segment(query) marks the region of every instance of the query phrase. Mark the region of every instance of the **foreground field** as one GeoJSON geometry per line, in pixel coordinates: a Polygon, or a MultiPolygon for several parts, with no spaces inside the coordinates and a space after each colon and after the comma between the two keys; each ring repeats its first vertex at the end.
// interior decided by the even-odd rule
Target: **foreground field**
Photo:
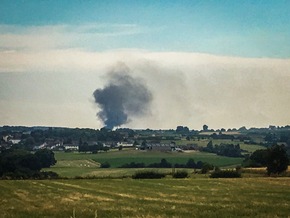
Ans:
{"type": "Polygon", "coordinates": [[[253,179],[249,178],[237,179],[199,179],[188,179],[180,180],[172,179],[150,180],[115,179],[85,180],[18,181],[0,181],[0,203],[1,217],[5,218],[22,217],[55,217],[53,218],[73,217],[73,211],[75,211],[75,217],[101,217],[211,217],[288,217],[290,205],[290,178],[257,178],[253,179]]]}

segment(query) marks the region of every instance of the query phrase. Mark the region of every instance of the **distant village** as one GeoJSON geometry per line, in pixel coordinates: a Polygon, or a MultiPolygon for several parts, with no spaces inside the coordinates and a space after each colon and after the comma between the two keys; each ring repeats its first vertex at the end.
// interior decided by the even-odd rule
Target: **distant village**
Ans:
{"type": "Polygon", "coordinates": [[[126,149],[134,149],[142,151],[184,152],[189,151],[196,151],[200,150],[199,142],[203,140],[215,139],[238,140],[244,143],[265,145],[276,142],[284,142],[284,144],[290,145],[290,126],[281,127],[271,126],[267,128],[255,128],[247,129],[244,127],[237,129],[219,129],[217,130],[209,129],[207,125],[203,125],[202,130],[190,130],[185,126],[179,126],[175,129],[163,130],[153,130],[149,129],[143,130],[136,130],[124,128],[113,130],[104,128],[95,130],[86,128],[71,128],[49,127],[38,127],[6,126],[0,127],[0,133],[1,141],[0,146],[1,150],[13,147],[34,151],[42,149],[49,149],[54,151],[73,152],[90,152],[94,153],[101,152],[105,152],[111,149],[115,149],[119,150],[126,149]],[[259,135],[264,139],[258,142],[254,140],[254,135],[259,135]]]}
{"type": "MultiPolygon", "coordinates": [[[[171,151],[182,152],[183,150],[175,144],[174,140],[181,140],[182,136],[174,131],[168,130],[166,135],[171,134],[168,137],[164,136],[161,131],[156,132],[151,130],[145,130],[135,131],[128,129],[121,129],[114,131],[102,129],[103,130],[61,128],[43,127],[1,127],[1,143],[0,145],[1,149],[16,147],[20,147],[31,150],[50,149],[48,150],[71,152],[82,151],[87,152],[106,151],[110,149],[116,149],[120,150],[125,149],[130,149],[154,151],[171,151]],[[160,141],[164,140],[168,139],[165,143],[160,141]]],[[[185,149],[194,149],[197,147],[192,144],[192,146],[186,146],[185,149]]]]}

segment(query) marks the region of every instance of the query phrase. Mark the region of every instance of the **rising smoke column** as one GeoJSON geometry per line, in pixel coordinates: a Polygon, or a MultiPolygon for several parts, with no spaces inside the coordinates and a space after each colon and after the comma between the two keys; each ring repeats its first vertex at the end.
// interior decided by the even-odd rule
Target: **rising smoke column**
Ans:
{"type": "Polygon", "coordinates": [[[96,114],[102,120],[106,127],[112,129],[117,126],[130,122],[131,118],[140,116],[144,115],[148,112],[150,108],[150,104],[152,100],[152,95],[150,91],[146,86],[144,82],[140,79],[132,77],[129,73],[129,69],[126,68],[109,74],[109,80],[107,85],[102,89],[96,89],[93,94],[95,101],[102,110],[96,114]]]}

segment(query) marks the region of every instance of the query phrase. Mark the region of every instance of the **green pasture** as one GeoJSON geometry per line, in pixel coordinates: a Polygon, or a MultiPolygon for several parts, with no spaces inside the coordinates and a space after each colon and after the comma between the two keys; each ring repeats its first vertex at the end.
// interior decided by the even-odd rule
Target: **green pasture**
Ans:
{"type": "Polygon", "coordinates": [[[248,144],[242,143],[238,143],[240,144],[240,148],[243,150],[245,150],[249,152],[250,153],[252,153],[257,150],[266,149],[266,147],[260,145],[248,144]]]}
{"type": "Polygon", "coordinates": [[[228,144],[239,144],[241,149],[244,150],[245,150],[250,153],[252,153],[257,150],[261,149],[265,149],[265,147],[260,145],[250,144],[245,144],[245,143],[238,140],[222,139],[211,139],[205,138],[207,139],[203,139],[197,140],[198,139],[188,141],[186,139],[175,141],[176,145],[179,146],[195,144],[201,147],[206,147],[210,140],[211,141],[212,141],[214,146],[215,144],[220,145],[221,143],[228,144]]]}
{"type": "MultiPolygon", "coordinates": [[[[100,153],[96,154],[82,153],[74,153],[56,152],[55,155],[57,161],[56,165],[46,170],[50,170],[55,172],[64,177],[86,176],[93,175],[102,175],[103,171],[113,171],[113,169],[119,173],[115,173],[109,172],[112,177],[116,177],[117,174],[118,177],[127,176],[129,169],[115,169],[117,168],[127,163],[134,162],[139,163],[141,162],[147,164],[158,162],[163,158],[164,158],[169,162],[173,164],[178,163],[186,163],[190,157],[196,161],[194,162],[200,161],[207,162],[212,164],[216,166],[223,167],[233,166],[241,164],[243,158],[234,158],[219,156],[214,154],[202,152],[179,153],[177,152],[155,152],[147,151],[127,150],[122,151],[116,151],[100,153]],[[110,163],[112,169],[99,169],[100,163],[104,163],[106,162],[110,163]],[[121,173],[124,172],[124,175],[121,173]]],[[[128,175],[131,175],[130,171],[128,175]]]]}
{"type": "Polygon", "coordinates": [[[251,153],[257,150],[261,149],[265,149],[265,147],[260,145],[250,144],[245,144],[245,143],[238,140],[227,140],[223,139],[223,140],[218,139],[216,140],[212,140],[214,145],[217,144],[218,144],[218,145],[222,143],[229,144],[239,144],[241,149],[244,150],[249,151],[247,152],[251,153]]]}
{"type": "MultiPolygon", "coordinates": [[[[191,145],[196,145],[200,147],[206,147],[209,142],[212,141],[213,143],[213,145],[220,145],[221,143],[230,144],[239,144],[241,149],[246,151],[248,153],[252,153],[257,150],[261,149],[265,149],[265,147],[260,145],[252,144],[246,144],[243,142],[239,140],[235,139],[236,140],[224,139],[212,139],[206,138],[202,139],[186,140],[184,137],[182,140],[178,140],[174,141],[176,145],[182,147],[182,146],[191,145]]],[[[165,141],[166,143],[170,143],[172,141],[165,141]]]]}
{"type": "Polygon", "coordinates": [[[216,217],[259,217],[263,218],[282,217],[289,217],[290,199],[290,178],[252,178],[230,179],[211,179],[207,178],[183,179],[167,179],[147,180],[119,179],[63,180],[4,180],[0,181],[0,203],[1,217],[6,218],[56,218],[73,217],[77,218],[86,217],[110,218],[117,217],[132,217],[141,218],[157,217],[161,218],[174,217],[203,217],[207,218],[216,217]]]}

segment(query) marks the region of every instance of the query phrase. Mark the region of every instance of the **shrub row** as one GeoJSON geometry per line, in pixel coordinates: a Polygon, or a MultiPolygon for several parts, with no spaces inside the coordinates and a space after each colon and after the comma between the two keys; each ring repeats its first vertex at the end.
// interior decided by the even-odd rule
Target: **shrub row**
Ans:
{"type": "Polygon", "coordinates": [[[166,176],[165,173],[162,173],[154,171],[138,171],[140,172],[136,172],[132,177],[134,179],[160,179],[165,177],[166,176]]]}
{"type": "Polygon", "coordinates": [[[189,176],[187,171],[178,171],[174,173],[173,173],[172,177],[173,175],[173,178],[187,178],[189,176]]]}
{"type": "Polygon", "coordinates": [[[231,170],[218,170],[220,171],[215,171],[211,173],[210,178],[241,178],[241,173],[239,171],[231,170]]]}
{"type": "Polygon", "coordinates": [[[56,173],[51,171],[38,172],[16,171],[17,172],[13,172],[5,173],[0,179],[9,180],[15,180],[32,179],[58,179],[59,177],[60,176],[56,173]]]}
{"type": "MultiPolygon", "coordinates": [[[[160,179],[165,177],[166,175],[167,174],[155,171],[138,171],[140,172],[136,172],[132,177],[134,179],[160,179]]],[[[172,177],[175,178],[187,178],[189,176],[187,171],[183,171],[185,170],[181,171],[178,171],[172,174],[172,177]]]]}
{"type": "Polygon", "coordinates": [[[173,164],[169,162],[165,159],[164,158],[158,163],[152,163],[147,165],[144,163],[139,163],[133,162],[124,164],[118,168],[173,168],[171,167],[177,168],[181,168],[202,169],[204,165],[208,165],[207,163],[200,161],[199,160],[196,164],[195,161],[192,159],[187,159],[189,160],[185,163],[177,164],[179,163],[173,164]]]}

